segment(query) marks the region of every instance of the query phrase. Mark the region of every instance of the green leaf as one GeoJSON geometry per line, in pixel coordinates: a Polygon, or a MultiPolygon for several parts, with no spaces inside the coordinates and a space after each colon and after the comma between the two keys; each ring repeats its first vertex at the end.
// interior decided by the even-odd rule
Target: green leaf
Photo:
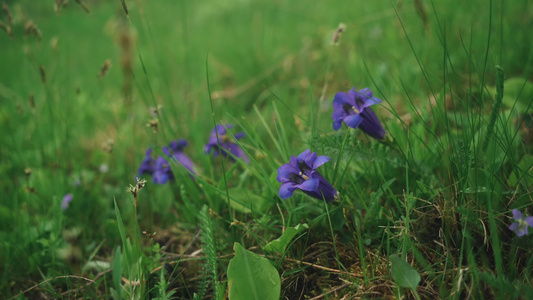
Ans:
{"type": "Polygon", "coordinates": [[[110,289],[111,295],[113,299],[118,300],[122,299],[120,295],[115,289],[111,288],[110,289]]]}
{"type": "Polygon", "coordinates": [[[126,239],[125,229],[121,216],[120,212],[117,205],[116,200],[114,200],[114,204],[117,222],[118,227],[122,242],[125,243],[126,239]]]}
{"type": "Polygon", "coordinates": [[[253,211],[255,213],[263,213],[267,204],[268,204],[267,200],[251,191],[246,189],[237,188],[229,189],[230,199],[230,205],[236,210],[245,213],[249,213],[253,211]]]}
{"type": "Polygon", "coordinates": [[[525,155],[515,167],[508,180],[511,185],[515,186],[521,183],[525,189],[529,188],[529,187],[533,186],[533,156],[529,155],[525,155]]]}
{"type": "Polygon", "coordinates": [[[343,209],[339,207],[334,210],[330,211],[331,225],[333,229],[334,230],[339,230],[345,225],[346,221],[343,209]]]}
{"type": "Polygon", "coordinates": [[[396,255],[393,255],[390,257],[392,265],[392,276],[395,282],[401,287],[408,288],[415,291],[420,281],[420,276],[417,271],[413,268],[407,262],[396,255]]]}
{"type": "MultiPolygon", "coordinates": [[[[504,95],[502,100],[504,105],[509,108],[514,107],[518,112],[523,114],[527,112],[528,107],[530,107],[530,102],[533,101],[533,83],[523,78],[518,77],[507,79],[504,83],[504,95]]],[[[488,87],[484,94],[488,94],[494,99],[496,95],[496,87],[488,87]]]]}
{"type": "Polygon", "coordinates": [[[286,229],[282,236],[277,239],[272,241],[262,248],[266,251],[284,253],[286,248],[290,243],[293,238],[309,227],[307,224],[299,224],[294,227],[290,227],[286,229]]]}
{"type": "Polygon", "coordinates": [[[530,104],[533,99],[533,84],[525,79],[521,78],[511,78],[505,81],[504,86],[505,87],[504,92],[503,103],[508,107],[515,107],[519,113],[526,113],[529,106],[531,110],[530,104]]]}
{"type": "Polygon", "coordinates": [[[235,256],[229,263],[227,274],[228,280],[229,300],[278,300],[280,297],[281,286],[280,277],[277,271],[271,264],[269,260],[243,248],[239,243],[234,243],[235,256]]]}
{"type": "Polygon", "coordinates": [[[225,297],[226,281],[220,281],[222,282],[217,282],[219,292],[218,299],[214,299],[217,300],[221,300],[225,299],[225,297]]]}
{"type": "MultiPolygon", "coordinates": [[[[116,289],[116,291],[121,291],[122,266],[122,259],[121,250],[120,246],[117,246],[113,260],[112,273],[113,282],[116,289]]],[[[118,299],[120,299],[120,293],[117,293],[117,295],[114,295],[113,298],[118,299]]]]}
{"type": "Polygon", "coordinates": [[[470,175],[468,179],[468,186],[463,192],[467,194],[487,194],[492,193],[501,194],[502,189],[498,181],[494,181],[493,174],[492,174],[486,170],[477,168],[472,168],[470,171],[470,175]]]}

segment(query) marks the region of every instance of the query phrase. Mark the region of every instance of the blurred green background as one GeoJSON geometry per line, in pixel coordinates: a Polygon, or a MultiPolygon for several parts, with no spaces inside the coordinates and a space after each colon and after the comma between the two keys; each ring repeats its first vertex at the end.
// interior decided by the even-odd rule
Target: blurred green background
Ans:
{"type": "MultiPolygon", "coordinates": [[[[126,188],[133,182],[147,147],[162,147],[173,139],[186,138],[190,143],[186,151],[206,177],[213,177],[212,161],[202,152],[213,123],[211,100],[215,120],[246,125],[255,129],[257,139],[267,139],[268,131],[257,118],[258,111],[270,125],[281,120],[288,129],[284,134],[291,150],[310,141],[311,126],[319,135],[331,132],[331,100],[336,92],[356,88],[370,87],[385,104],[378,114],[389,131],[399,130],[398,119],[412,113],[416,107],[426,107],[444,90],[461,103],[467,94],[479,100],[485,85],[495,86],[494,65],[503,65],[507,77],[533,78],[532,2],[526,0],[504,1],[387,1],[217,0],[195,1],[183,0],[127,1],[128,15],[119,1],[4,1],[10,11],[2,10],[0,20],[12,30],[0,30],[0,120],[2,137],[0,151],[0,242],[3,260],[1,289],[16,292],[50,276],[74,272],[57,258],[57,250],[64,246],[63,228],[81,227],[80,243],[84,256],[101,248],[107,255],[120,242],[112,201],[128,198],[126,188]],[[150,108],[161,106],[157,135],[147,124],[154,119],[150,108]],[[75,198],[66,212],[60,209],[61,197],[72,192],[75,198]],[[338,42],[333,44],[335,31],[341,23],[346,26],[338,42]]],[[[180,219],[186,229],[194,228],[197,208],[184,208],[172,201],[177,189],[165,186],[150,190],[150,203],[139,203],[141,222],[147,230],[170,227],[180,219]]],[[[251,154],[260,159],[263,151],[250,145],[251,154]]],[[[275,163],[267,161],[265,171],[275,172],[275,163]]],[[[132,207],[124,205],[124,214],[131,214],[132,207]]],[[[283,158],[295,154],[286,149],[283,158]]],[[[491,102],[481,103],[489,111],[491,102]]]]}

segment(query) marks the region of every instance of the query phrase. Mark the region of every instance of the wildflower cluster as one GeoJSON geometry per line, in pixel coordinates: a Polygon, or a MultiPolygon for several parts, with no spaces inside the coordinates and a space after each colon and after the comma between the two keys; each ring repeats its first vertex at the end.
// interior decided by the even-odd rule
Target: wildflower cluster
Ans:
{"type": "MultiPolygon", "coordinates": [[[[339,193],[316,169],[331,159],[326,156],[319,156],[308,149],[297,156],[291,156],[290,161],[279,168],[277,179],[281,184],[279,192],[280,198],[286,199],[292,196],[295,190],[299,189],[309,196],[331,202],[339,198],[339,193]]],[[[378,139],[384,139],[385,131],[374,112],[369,106],[381,103],[381,100],[373,96],[372,92],[367,88],[358,91],[353,87],[348,93],[340,92],[335,95],[333,102],[333,130],[339,130],[343,122],[349,127],[354,129],[359,128],[372,137],[378,139]]],[[[152,176],[153,183],[162,184],[174,180],[174,175],[170,167],[169,160],[178,162],[192,174],[196,175],[194,164],[191,160],[183,151],[187,144],[186,140],[171,141],[169,145],[162,149],[163,154],[156,159],[152,157],[152,148],[148,149],[138,171],[139,175],[147,174],[152,176]]],[[[243,132],[230,135],[227,131],[234,127],[230,124],[226,125],[217,124],[213,129],[204,148],[205,154],[212,154],[216,157],[220,155],[228,157],[232,160],[241,159],[245,162],[249,163],[249,158],[239,144],[235,142],[246,136],[243,132]]]]}
{"type": "Polygon", "coordinates": [[[152,181],[157,184],[164,184],[170,180],[174,180],[174,175],[170,167],[169,160],[178,162],[186,168],[191,174],[196,174],[194,170],[194,165],[191,160],[182,150],[188,145],[185,140],[181,139],[177,141],[171,141],[169,146],[165,146],[162,150],[165,156],[159,156],[156,160],[152,156],[153,148],[149,148],[146,152],[146,155],[140,166],[138,171],[139,175],[147,174],[152,176],[152,181]]]}
{"type": "MultiPolygon", "coordinates": [[[[233,128],[233,125],[229,124],[225,126],[220,124],[213,129],[204,150],[206,154],[212,152],[215,157],[221,154],[224,156],[228,156],[230,153],[232,159],[237,158],[242,158],[247,164],[249,161],[249,159],[240,146],[234,142],[231,138],[227,133],[227,129],[233,128]]],[[[234,135],[235,139],[238,140],[246,135],[242,132],[234,135]]]]}
{"type": "MultiPolygon", "coordinates": [[[[170,161],[177,162],[187,169],[192,175],[196,175],[195,166],[191,159],[183,152],[187,144],[187,140],[182,139],[175,141],[171,141],[168,146],[161,148],[164,155],[161,155],[156,159],[152,157],[153,148],[147,149],[144,160],[142,161],[138,171],[139,176],[146,174],[152,176],[152,181],[157,184],[164,184],[175,179],[175,177],[170,167],[170,161]]],[[[205,154],[212,152],[215,157],[221,154],[225,156],[231,155],[231,159],[240,158],[248,163],[249,159],[240,146],[235,143],[228,134],[227,129],[233,128],[233,125],[222,125],[218,124],[212,131],[207,144],[205,146],[205,154]]],[[[244,133],[239,133],[234,135],[235,139],[240,139],[244,137],[244,133]]]]}
{"type": "MultiPolygon", "coordinates": [[[[316,169],[331,159],[326,156],[317,156],[317,154],[307,149],[296,157],[292,156],[289,163],[282,166],[278,169],[278,174],[277,179],[281,184],[279,195],[283,200],[293,195],[294,190],[299,189],[306,194],[312,197],[330,202],[336,200],[339,196],[338,192],[316,169]]],[[[354,129],[359,128],[374,139],[385,139],[385,131],[374,112],[369,106],[381,103],[380,99],[373,97],[373,93],[367,88],[358,91],[353,87],[348,93],[342,92],[338,92],[335,96],[333,102],[333,110],[332,117],[334,130],[339,130],[343,122],[349,127],[354,129]]]]}

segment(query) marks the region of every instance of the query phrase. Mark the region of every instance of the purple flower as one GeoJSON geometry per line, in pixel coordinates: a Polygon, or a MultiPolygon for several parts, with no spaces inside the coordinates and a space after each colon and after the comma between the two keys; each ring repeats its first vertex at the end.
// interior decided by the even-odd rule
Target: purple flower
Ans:
{"type": "Polygon", "coordinates": [[[149,148],[146,152],[146,154],[145,158],[142,162],[140,168],[139,166],[138,174],[140,175],[147,174],[151,175],[155,172],[156,164],[156,160],[151,157],[152,149],[153,148],[149,148]]]}
{"type": "Polygon", "coordinates": [[[194,165],[190,158],[184,153],[183,154],[183,150],[187,145],[187,141],[181,139],[177,141],[171,141],[169,147],[165,146],[162,151],[172,159],[177,161],[180,163],[192,173],[196,174],[194,170],[194,165]]]}
{"type": "MultiPolygon", "coordinates": [[[[223,156],[228,156],[228,152],[232,154],[234,157],[241,158],[247,163],[249,162],[249,159],[242,149],[232,140],[231,136],[227,134],[227,129],[233,128],[233,125],[228,124],[225,128],[224,125],[218,124],[215,129],[212,130],[209,140],[205,147],[205,154],[210,153],[213,149],[213,155],[218,156],[221,152],[223,156]],[[217,132],[218,134],[218,139],[220,143],[218,143],[217,138],[217,132]]],[[[240,139],[246,135],[242,132],[234,135],[235,139],[240,139]]]]}
{"type": "Polygon", "coordinates": [[[163,157],[159,156],[157,160],[155,170],[152,176],[152,179],[154,183],[159,184],[164,184],[169,180],[174,180],[174,175],[171,170],[170,165],[167,160],[163,157]]]}
{"type": "Polygon", "coordinates": [[[385,131],[373,110],[369,106],[383,102],[379,99],[374,97],[370,89],[366,88],[358,91],[353,87],[348,93],[338,92],[335,96],[333,102],[333,108],[334,110],[332,114],[333,124],[333,129],[337,130],[341,127],[343,121],[348,127],[355,128],[359,128],[372,137],[378,139],[384,139],[385,135],[385,131]]]}
{"type": "Polygon", "coordinates": [[[531,216],[524,218],[522,214],[519,210],[515,209],[512,210],[513,215],[513,219],[518,222],[512,223],[509,227],[509,229],[513,231],[520,237],[528,234],[528,227],[533,227],[533,216],[531,216]]]}
{"type": "Polygon", "coordinates": [[[316,152],[310,153],[312,152],[308,149],[296,157],[291,156],[290,163],[281,166],[278,170],[277,180],[282,183],[279,192],[279,196],[283,199],[287,199],[293,195],[294,190],[299,189],[309,196],[319,199],[323,199],[327,202],[331,202],[336,199],[337,199],[339,194],[337,190],[327,182],[324,178],[316,169],[317,168],[331,159],[326,156],[317,156],[316,152]]]}
{"type": "Polygon", "coordinates": [[[62,209],[65,210],[68,208],[69,204],[72,200],[73,199],[73,195],[69,193],[63,197],[61,205],[62,209]]]}

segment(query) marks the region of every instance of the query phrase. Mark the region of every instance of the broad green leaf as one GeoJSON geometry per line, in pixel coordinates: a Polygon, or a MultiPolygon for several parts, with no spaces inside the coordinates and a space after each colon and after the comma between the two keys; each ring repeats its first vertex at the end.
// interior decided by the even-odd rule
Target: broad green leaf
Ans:
{"type": "Polygon", "coordinates": [[[110,289],[111,295],[113,299],[118,300],[122,299],[120,295],[115,289],[111,288],[110,289]]]}
{"type": "Polygon", "coordinates": [[[503,102],[505,106],[510,107],[515,107],[519,113],[526,113],[529,106],[530,112],[533,107],[531,103],[533,100],[533,84],[530,82],[522,78],[511,78],[506,80],[504,84],[504,93],[503,102]]]}
{"type": "Polygon", "coordinates": [[[413,268],[407,262],[396,255],[392,255],[391,257],[392,269],[392,276],[395,282],[401,287],[408,288],[415,291],[420,281],[420,276],[417,271],[413,268]]]}
{"type": "Polygon", "coordinates": [[[494,182],[494,175],[483,169],[473,168],[470,171],[470,175],[468,179],[469,185],[463,192],[467,194],[487,194],[492,193],[501,194],[502,190],[501,186],[498,181],[494,182]]]}
{"type": "Polygon", "coordinates": [[[299,234],[304,230],[308,229],[308,224],[299,224],[294,227],[290,227],[286,229],[282,236],[277,239],[272,241],[262,248],[266,251],[284,253],[286,248],[290,243],[295,236],[299,234]]]}
{"type": "Polygon", "coordinates": [[[533,185],[533,156],[529,155],[525,155],[515,167],[508,180],[511,185],[514,186],[518,185],[518,182],[522,184],[524,188],[528,188],[533,185]]]}
{"type": "Polygon", "coordinates": [[[342,208],[338,208],[330,211],[331,225],[334,231],[335,230],[339,230],[345,225],[346,221],[346,220],[343,209],[342,208]]]}
{"type": "MultiPolygon", "coordinates": [[[[519,113],[526,113],[528,108],[532,109],[533,105],[530,106],[531,101],[533,101],[533,83],[530,82],[523,78],[516,77],[508,79],[504,82],[504,95],[502,101],[505,106],[510,108],[514,107],[519,113]]],[[[488,93],[492,98],[496,97],[496,87],[487,87],[486,93],[488,93]]]]}
{"type": "Polygon", "coordinates": [[[271,264],[268,259],[249,251],[242,247],[239,243],[234,243],[235,256],[229,263],[227,274],[228,280],[229,300],[278,300],[280,296],[281,286],[280,277],[277,271],[271,264]]]}
{"type": "Polygon", "coordinates": [[[237,188],[229,189],[230,199],[230,205],[236,210],[245,213],[249,213],[253,211],[255,213],[259,213],[264,212],[266,205],[268,204],[266,199],[246,189],[237,188]]]}

